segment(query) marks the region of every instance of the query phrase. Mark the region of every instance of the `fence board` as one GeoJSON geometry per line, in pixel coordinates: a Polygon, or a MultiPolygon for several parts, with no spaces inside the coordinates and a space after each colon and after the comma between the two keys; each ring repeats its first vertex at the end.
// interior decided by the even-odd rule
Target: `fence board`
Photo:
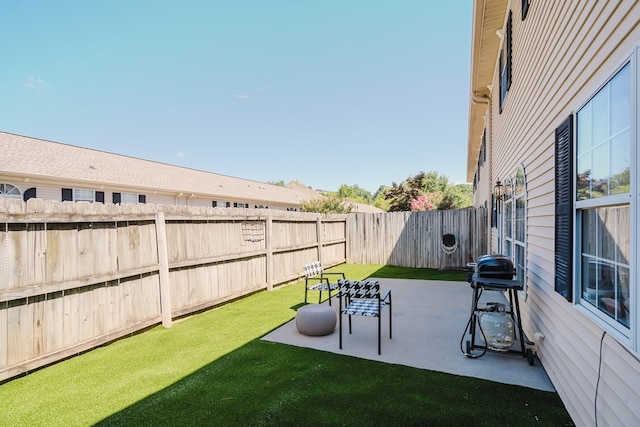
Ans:
{"type": "Polygon", "coordinates": [[[46,294],[45,313],[45,353],[52,353],[64,348],[64,342],[62,333],[64,326],[64,308],[63,291],[46,294]]]}
{"type": "Polygon", "coordinates": [[[8,329],[8,315],[7,302],[0,302],[0,363],[0,370],[8,366],[8,337],[7,333],[8,329]],[[7,344],[5,345],[1,345],[2,344],[7,344]]]}

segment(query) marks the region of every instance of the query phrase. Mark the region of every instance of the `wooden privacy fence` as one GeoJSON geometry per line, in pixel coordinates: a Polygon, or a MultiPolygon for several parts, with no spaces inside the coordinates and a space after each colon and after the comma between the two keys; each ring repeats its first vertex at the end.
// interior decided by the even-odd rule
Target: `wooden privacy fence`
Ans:
{"type": "Polygon", "coordinates": [[[45,201],[31,198],[28,202],[0,198],[0,381],[4,380],[89,349],[161,322],[169,328],[173,318],[195,312],[247,294],[301,278],[303,263],[320,260],[326,268],[345,262],[437,268],[462,266],[486,252],[486,215],[482,208],[452,211],[333,215],[254,209],[209,208],[165,205],[119,205],[45,201]],[[457,246],[453,252],[442,250],[443,234],[454,234],[457,246]]]}
{"type": "Polygon", "coordinates": [[[191,313],[253,292],[298,279],[304,263],[319,260],[327,267],[346,262],[346,216],[265,210],[213,208],[160,205],[117,205],[43,201],[34,198],[26,202],[0,198],[0,381],[10,378],[161,322],[169,327],[174,317],[191,313]]]}
{"type": "Polygon", "coordinates": [[[347,263],[392,265],[419,268],[448,268],[465,267],[467,263],[475,260],[487,251],[487,218],[485,208],[471,209],[416,212],[398,212],[367,214],[352,214],[347,217],[347,263]],[[455,249],[443,245],[443,237],[446,233],[455,236],[455,249]]]}

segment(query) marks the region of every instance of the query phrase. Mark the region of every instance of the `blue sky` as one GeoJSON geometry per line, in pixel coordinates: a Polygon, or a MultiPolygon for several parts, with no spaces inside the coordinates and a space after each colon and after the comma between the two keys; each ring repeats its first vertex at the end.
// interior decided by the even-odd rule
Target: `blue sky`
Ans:
{"type": "Polygon", "coordinates": [[[375,193],[379,186],[398,183],[421,171],[437,171],[456,183],[466,181],[466,158],[472,1],[382,0],[356,0],[112,1],[47,1],[3,0],[0,6],[0,54],[0,130],[70,144],[264,182],[297,180],[312,188],[335,191],[343,184],[356,185],[375,193]]]}

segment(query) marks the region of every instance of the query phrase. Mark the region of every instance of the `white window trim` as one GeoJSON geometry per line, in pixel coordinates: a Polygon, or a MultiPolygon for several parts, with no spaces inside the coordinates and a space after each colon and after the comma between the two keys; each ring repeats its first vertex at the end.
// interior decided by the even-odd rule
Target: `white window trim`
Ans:
{"type": "Polygon", "coordinates": [[[513,182],[513,224],[513,258],[515,264],[516,256],[516,246],[522,247],[523,253],[523,265],[522,284],[523,288],[522,295],[526,300],[527,290],[528,274],[527,263],[527,212],[528,202],[527,193],[528,195],[527,186],[526,172],[523,164],[518,166],[518,171],[522,171],[524,181],[523,185],[525,189],[520,193],[514,193],[517,186],[517,172],[516,177],[513,182]],[[516,221],[517,215],[517,200],[522,198],[524,201],[524,207],[523,205],[524,213],[523,217],[524,219],[524,232],[523,240],[517,240],[517,225],[516,221]]]}
{"type": "Polygon", "coordinates": [[[138,204],[139,202],[139,194],[133,193],[122,192],[120,196],[121,198],[121,204],[138,204]],[[129,198],[132,200],[127,200],[125,199],[129,198]]]}
{"type": "MultiPolygon", "coordinates": [[[[638,190],[640,186],[640,153],[637,148],[639,134],[640,121],[637,104],[640,100],[640,45],[634,51],[613,69],[601,86],[594,90],[580,106],[575,111],[577,120],[577,112],[587,105],[600,90],[610,83],[614,76],[626,65],[630,64],[631,84],[630,116],[631,114],[630,133],[631,142],[630,165],[631,173],[630,180],[631,188],[629,194],[616,194],[593,199],[576,201],[577,195],[576,182],[573,183],[574,219],[573,240],[574,244],[573,265],[573,304],[581,312],[591,319],[619,341],[628,346],[636,354],[640,353],[639,337],[640,321],[640,297],[637,267],[640,263],[639,242],[640,230],[633,218],[637,218],[640,200],[640,194],[638,190]],[[603,313],[596,307],[582,300],[581,235],[581,211],[589,208],[629,204],[630,215],[629,298],[629,329],[625,326],[603,313]]],[[[578,126],[574,126],[573,145],[574,180],[578,170],[577,160],[578,146],[578,126]]]]}
{"type": "Polygon", "coordinates": [[[527,266],[527,207],[528,203],[527,196],[527,183],[524,165],[520,164],[516,170],[522,170],[524,178],[524,191],[517,194],[515,192],[517,178],[513,178],[509,177],[504,180],[505,190],[505,198],[508,194],[508,199],[503,200],[502,215],[498,222],[499,226],[499,238],[498,242],[503,254],[507,255],[513,262],[516,268],[516,253],[517,247],[522,247],[523,251],[523,273],[522,282],[523,290],[519,292],[520,297],[526,300],[527,294],[528,271],[527,266]],[[516,213],[517,205],[516,201],[521,198],[524,198],[524,209],[525,213],[524,218],[524,241],[518,240],[516,236],[516,213]],[[507,211],[510,211],[510,230],[507,230],[507,211]],[[507,243],[510,247],[510,254],[506,253],[507,243]]]}
{"type": "Polygon", "coordinates": [[[6,182],[2,182],[1,184],[5,187],[2,193],[0,193],[0,197],[2,197],[14,199],[22,199],[22,191],[16,186],[12,184],[6,182]],[[7,191],[7,187],[10,187],[9,191],[7,191]],[[17,191],[17,194],[14,193],[14,191],[17,191]]]}
{"type": "Polygon", "coordinates": [[[72,191],[73,197],[73,201],[75,202],[84,201],[91,202],[95,202],[95,190],[85,189],[75,188],[74,187],[72,191]],[[81,194],[85,192],[88,194],[90,191],[91,195],[91,199],[86,198],[84,194],[81,194]]]}

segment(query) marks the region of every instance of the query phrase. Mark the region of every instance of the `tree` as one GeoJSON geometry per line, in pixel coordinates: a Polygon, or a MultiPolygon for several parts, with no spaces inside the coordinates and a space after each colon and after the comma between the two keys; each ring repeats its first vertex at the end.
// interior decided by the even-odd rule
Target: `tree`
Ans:
{"type": "Polygon", "coordinates": [[[276,181],[269,181],[266,183],[279,186],[285,186],[285,184],[284,180],[280,180],[276,181]]]}
{"type": "Polygon", "coordinates": [[[373,206],[374,206],[385,211],[390,211],[390,202],[386,199],[385,194],[385,190],[390,187],[384,186],[380,186],[374,195],[373,206]]]}
{"type": "Polygon", "coordinates": [[[302,202],[301,206],[303,212],[313,212],[325,214],[348,213],[352,212],[352,206],[345,204],[343,199],[333,194],[332,195],[319,197],[306,202],[302,202]]]}
{"type": "Polygon", "coordinates": [[[470,184],[456,184],[449,187],[446,192],[446,202],[450,204],[452,208],[460,209],[472,206],[473,196],[473,186],[470,184]]]}
{"type": "Polygon", "coordinates": [[[442,210],[447,209],[456,209],[471,206],[472,187],[468,184],[461,184],[451,185],[447,177],[436,172],[431,172],[427,173],[421,172],[416,175],[408,177],[403,183],[399,184],[393,183],[392,187],[389,187],[383,190],[384,197],[389,202],[389,211],[431,210],[436,209],[442,210]]]}
{"type": "Polygon", "coordinates": [[[344,184],[342,184],[337,192],[337,196],[341,198],[350,200],[358,203],[369,204],[373,201],[373,197],[370,192],[366,190],[361,188],[357,185],[351,186],[344,184]]]}

